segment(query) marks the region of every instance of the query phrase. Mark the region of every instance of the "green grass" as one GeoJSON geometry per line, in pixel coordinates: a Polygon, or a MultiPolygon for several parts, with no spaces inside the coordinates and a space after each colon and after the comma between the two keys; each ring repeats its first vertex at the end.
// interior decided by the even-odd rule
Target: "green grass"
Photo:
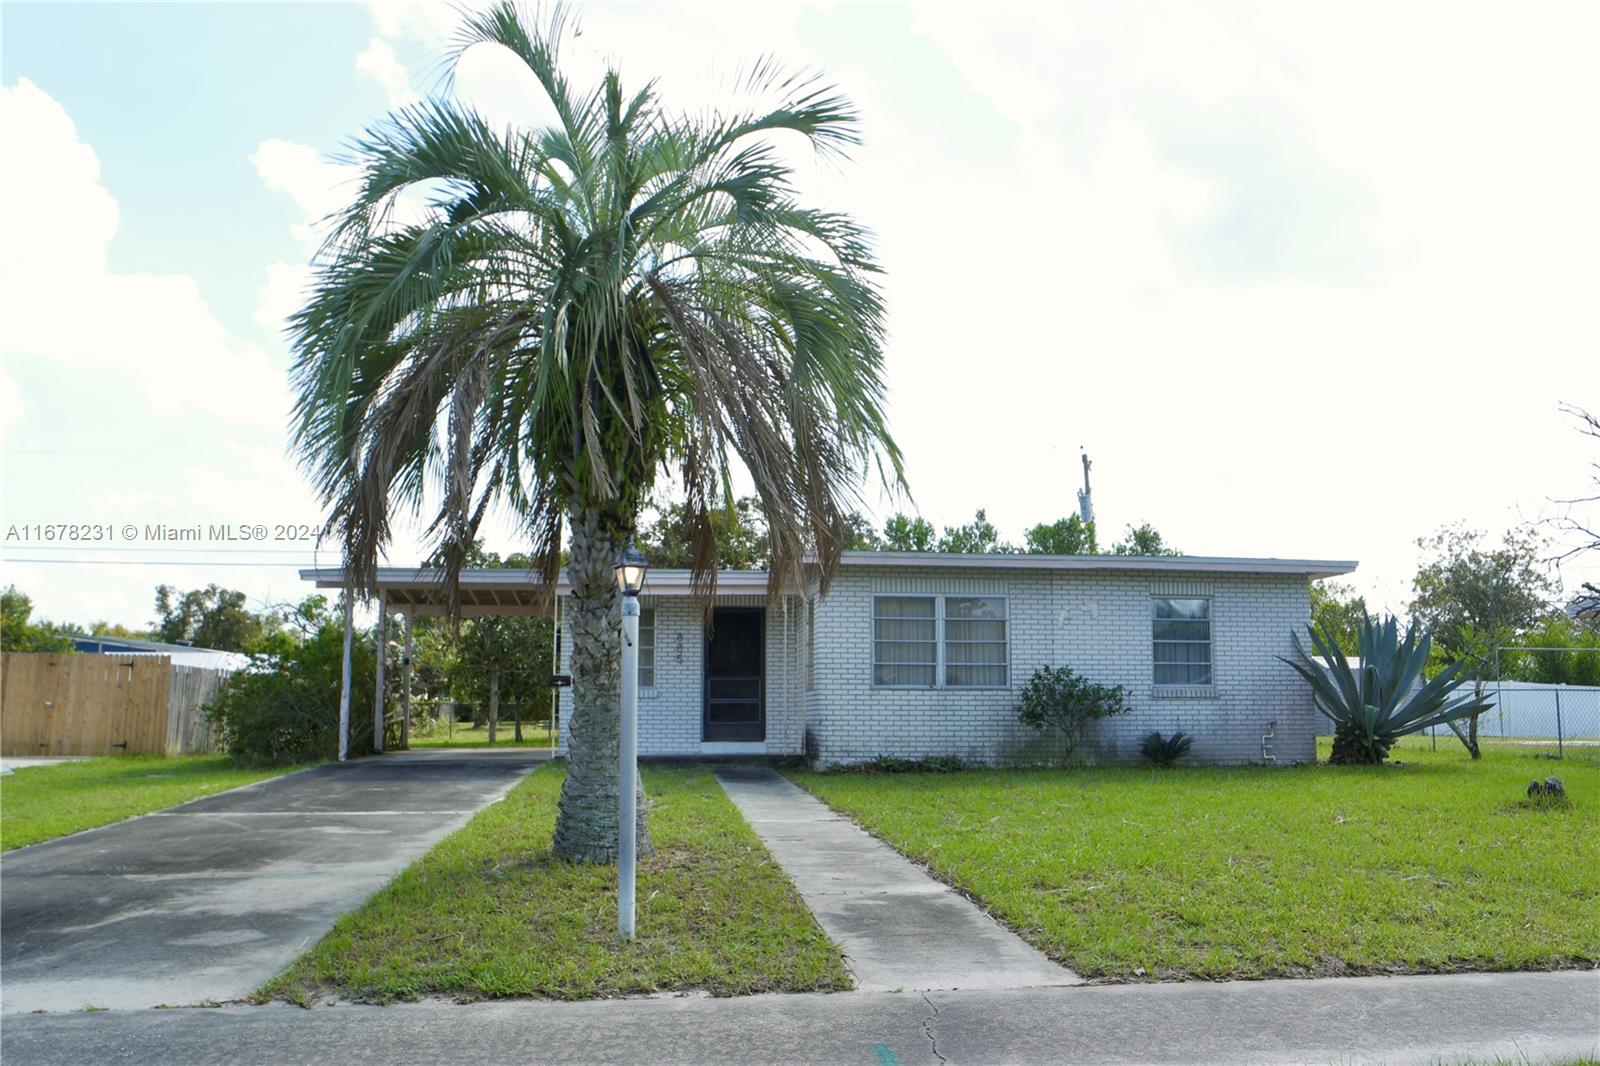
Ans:
{"type": "Polygon", "coordinates": [[[1112,980],[1553,968],[1600,961],[1600,767],[1493,750],[1476,764],[1441,745],[1439,753],[1407,748],[1399,764],[1370,768],[1332,767],[1153,770],[1144,768],[889,775],[795,773],[800,784],[980,902],[1038,947],[1090,978],[1112,980]],[[1572,803],[1567,809],[1536,811],[1519,806],[1529,779],[1562,776],[1572,803]]]}
{"type": "MultiPolygon", "coordinates": [[[[453,747],[489,747],[486,726],[476,727],[468,723],[457,723],[452,733],[446,726],[441,726],[430,736],[420,736],[414,731],[409,742],[412,748],[453,747]]],[[[497,729],[495,747],[551,747],[551,736],[548,721],[533,723],[525,721],[523,725],[523,740],[520,746],[513,739],[515,726],[510,722],[502,722],[497,729]]]]}
{"type": "Polygon", "coordinates": [[[286,773],[297,767],[265,768],[241,765],[224,755],[175,756],[127,755],[20,768],[0,777],[0,848],[8,850],[106,824],[286,773]]]}
{"type": "Polygon", "coordinates": [[[640,861],[636,941],[624,947],[616,941],[616,866],[577,866],[553,859],[550,848],[562,770],[545,766],[428,853],[360,909],[340,920],[323,940],[257,995],[308,1004],[323,994],[377,1002],[431,995],[470,998],[538,996],[568,999],[699,989],[719,995],[848,988],[838,949],[829,943],[781,871],[707,771],[700,769],[645,769],[655,854],[640,861]]]}

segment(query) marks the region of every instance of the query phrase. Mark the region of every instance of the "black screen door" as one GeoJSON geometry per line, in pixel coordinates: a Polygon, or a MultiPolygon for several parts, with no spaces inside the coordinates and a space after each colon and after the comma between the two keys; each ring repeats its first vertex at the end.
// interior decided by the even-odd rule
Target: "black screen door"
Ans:
{"type": "Polygon", "coordinates": [[[764,704],[764,608],[715,608],[705,640],[703,741],[763,741],[765,737],[764,704]]]}

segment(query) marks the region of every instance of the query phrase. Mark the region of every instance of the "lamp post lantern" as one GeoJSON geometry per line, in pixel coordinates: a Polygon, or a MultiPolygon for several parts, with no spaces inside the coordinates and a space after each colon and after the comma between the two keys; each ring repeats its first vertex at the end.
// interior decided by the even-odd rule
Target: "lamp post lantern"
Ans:
{"type": "Polygon", "coordinates": [[[618,907],[619,934],[622,940],[632,940],[635,934],[635,898],[637,847],[637,715],[639,598],[649,566],[647,560],[630,541],[614,568],[622,595],[622,633],[619,768],[619,878],[618,907]]]}

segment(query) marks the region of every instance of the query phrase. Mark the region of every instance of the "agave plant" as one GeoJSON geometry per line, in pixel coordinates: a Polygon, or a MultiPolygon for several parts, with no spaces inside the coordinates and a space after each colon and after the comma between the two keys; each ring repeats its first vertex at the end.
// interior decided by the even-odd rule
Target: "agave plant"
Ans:
{"type": "Polygon", "coordinates": [[[1359,666],[1353,666],[1338,645],[1330,628],[1307,626],[1317,661],[1294,636],[1298,661],[1282,659],[1311,683],[1317,708],[1335,724],[1332,763],[1381,763],[1398,737],[1479,714],[1492,707],[1492,703],[1472,693],[1456,696],[1456,691],[1467,679],[1459,676],[1466,662],[1453,663],[1426,683],[1418,685],[1431,650],[1431,638],[1412,624],[1401,638],[1396,619],[1391,616],[1380,623],[1364,612],[1359,635],[1359,666]]]}

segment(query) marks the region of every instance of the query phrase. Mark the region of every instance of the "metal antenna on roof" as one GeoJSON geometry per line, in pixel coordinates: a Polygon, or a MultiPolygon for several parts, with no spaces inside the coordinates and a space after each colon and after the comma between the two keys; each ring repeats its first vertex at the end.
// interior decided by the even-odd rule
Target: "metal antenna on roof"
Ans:
{"type": "Polygon", "coordinates": [[[1094,522],[1094,517],[1090,483],[1090,470],[1092,463],[1085,450],[1081,455],[1084,481],[1083,488],[1078,491],[1078,500],[1081,520],[1086,524],[1094,522]]]}

